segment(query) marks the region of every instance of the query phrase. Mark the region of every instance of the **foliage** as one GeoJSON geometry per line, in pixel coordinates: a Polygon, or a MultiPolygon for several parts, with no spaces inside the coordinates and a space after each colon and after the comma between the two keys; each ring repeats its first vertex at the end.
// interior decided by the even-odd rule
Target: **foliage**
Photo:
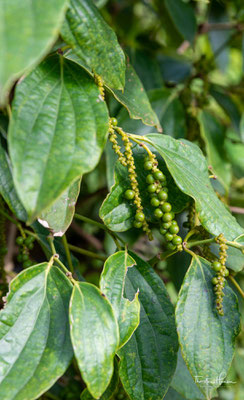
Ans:
{"type": "Polygon", "coordinates": [[[243,357],[244,340],[240,322],[243,318],[244,252],[244,88],[244,8],[241,0],[148,0],[59,0],[49,1],[3,0],[0,9],[0,292],[1,297],[0,326],[0,400],[93,400],[161,400],[242,399],[244,395],[243,357]]]}

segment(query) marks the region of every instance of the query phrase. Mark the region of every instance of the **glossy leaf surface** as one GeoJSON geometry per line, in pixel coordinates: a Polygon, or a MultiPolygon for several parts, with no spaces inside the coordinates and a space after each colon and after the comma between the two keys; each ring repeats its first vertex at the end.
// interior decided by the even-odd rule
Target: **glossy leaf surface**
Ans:
{"type": "Polygon", "coordinates": [[[113,374],[113,361],[119,342],[119,331],[117,321],[111,305],[108,300],[104,297],[99,289],[88,283],[80,282],[75,284],[71,298],[70,311],[71,338],[75,355],[83,378],[91,395],[97,399],[100,398],[108,386],[113,374]]]}
{"type": "Polygon", "coordinates": [[[166,135],[150,134],[146,136],[146,141],[152,144],[154,148],[158,151],[165,161],[169,170],[180,190],[192,197],[195,201],[199,218],[203,226],[211,233],[216,236],[222,233],[228,240],[232,240],[244,232],[243,230],[221,201],[219,200],[212,187],[210,182],[207,163],[199,147],[189,141],[183,140],[176,140],[166,135]]]}
{"type": "Polygon", "coordinates": [[[172,20],[176,28],[185,39],[192,43],[194,39],[197,29],[196,19],[192,7],[188,4],[181,0],[175,0],[173,1],[169,0],[165,0],[165,5],[172,20]]]}
{"type": "Polygon", "coordinates": [[[50,50],[52,45],[58,36],[59,29],[62,23],[68,2],[67,0],[42,0],[31,2],[28,0],[14,0],[16,1],[3,0],[1,3],[0,24],[1,28],[0,33],[0,104],[6,100],[6,95],[12,84],[26,69],[34,66],[50,50]]]}
{"type": "Polygon", "coordinates": [[[186,275],[180,292],[176,310],[176,314],[177,328],[183,357],[190,371],[192,376],[196,378],[196,383],[207,398],[211,398],[212,392],[219,387],[227,374],[234,354],[234,345],[235,339],[239,332],[240,326],[240,317],[238,309],[237,299],[231,288],[227,284],[224,290],[225,295],[223,302],[224,312],[225,316],[219,316],[215,307],[215,297],[211,280],[214,275],[209,262],[199,257],[195,256],[186,275]]]}
{"type": "Polygon", "coordinates": [[[125,288],[125,294],[129,299],[133,298],[139,287],[139,298],[141,306],[140,317],[140,324],[129,341],[118,353],[121,360],[119,373],[123,385],[129,396],[135,400],[157,400],[162,399],[168,388],[176,367],[178,345],[174,317],[174,309],[171,303],[164,285],[162,281],[153,270],[150,265],[133,253],[130,254],[136,262],[136,266],[129,268],[126,279],[125,288]]]}
{"type": "Polygon", "coordinates": [[[134,259],[128,255],[127,251],[120,251],[110,256],[106,261],[100,279],[100,289],[106,296],[110,302],[115,312],[119,327],[120,335],[120,347],[122,347],[129,339],[139,324],[140,304],[138,298],[138,293],[136,293],[135,298],[131,301],[124,298],[123,294],[127,270],[135,265],[134,259]]]}
{"type": "Polygon", "coordinates": [[[19,196],[31,220],[38,216],[58,198],[78,177],[94,168],[98,161],[105,143],[108,126],[108,115],[105,103],[100,100],[98,88],[92,79],[80,68],[76,64],[55,56],[49,58],[39,66],[17,86],[9,132],[9,141],[10,155],[13,166],[14,182],[19,196]]]}
{"type": "Polygon", "coordinates": [[[125,56],[118,42],[114,31],[109,27],[100,14],[93,2],[88,0],[71,0],[62,29],[61,34],[63,38],[72,48],[77,55],[92,71],[101,76],[105,84],[112,88],[123,90],[125,79],[125,56]]]}
{"type": "Polygon", "coordinates": [[[80,179],[78,179],[66,190],[62,194],[51,206],[42,213],[39,219],[40,223],[47,228],[56,236],[62,236],[68,228],[72,221],[74,214],[76,201],[79,194],[80,188],[80,179]]]}
{"type": "Polygon", "coordinates": [[[68,313],[68,307],[72,289],[71,283],[61,271],[55,267],[50,267],[46,262],[23,271],[10,283],[10,292],[7,298],[7,304],[0,314],[0,384],[1,400],[33,400],[49,389],[66,370],[73,355],[69,332],[68,313]]]}

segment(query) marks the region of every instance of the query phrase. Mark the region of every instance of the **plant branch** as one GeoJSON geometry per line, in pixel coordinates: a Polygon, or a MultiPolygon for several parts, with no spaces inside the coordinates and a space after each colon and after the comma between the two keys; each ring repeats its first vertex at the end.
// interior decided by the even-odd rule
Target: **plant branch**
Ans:
{"type": "Polygon", "coordinates": [[[64,247],[67,260],[68,264],[69,267],[71,272],[72,272],[73,275],[74,271],[74,270],[71,257],[70,251],[68,245],[67,239],[65,233],[62,237],[62,242],[64,247]]]}
{"type": "Polygon", "coordinates": [[[235,279],[232,275],[229,275],[228,279],[231,281],[238,291],[244,300],[244,292],[239,285],[235,279]]]}
{"type": "Polygon", "coordinates": [[[231,205],[230,209],[233,213],[240,214],[244,214],[244,208],[232,206],[231,205]]]}
{"type": "Polygon", "coordinates": [[[96,259],[103,261],[106,261],[106,257],[95,253],[78,247],[70,244],[68,244],[69,249],[80,254],[96,259]]]}

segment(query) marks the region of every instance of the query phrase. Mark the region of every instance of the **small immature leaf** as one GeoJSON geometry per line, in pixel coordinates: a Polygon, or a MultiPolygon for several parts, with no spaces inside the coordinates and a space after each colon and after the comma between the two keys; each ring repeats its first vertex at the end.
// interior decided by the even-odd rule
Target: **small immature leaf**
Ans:
{"type": "Polygon", "coordinates": [[[0,193],[8,205],[11,210],[16,216],[19,219],[26,222],[27,216],[26,212],[21,203],[17,194],[14,186],[12,174],[12,170],[7,152],[4,146],[4,139],[0,137],[0,193]]]}
{"type": "Polygon", "coordinates": [[[188,40],[192,44],[197,30],[197,26],[196,19],[193,9],[190,5],[181,0],[165,0],[165,5],[171,17],[176,29],[178,30],[185,40],[188,40]]]}
{"type": "Polygon", "coordinates": [[[234,345],[235,339],[239,332],[240,326],[240,318],[238,307],[237,299],[231,288],[227,285],[224,289],[225,294],[223,303],[224,311],[224,316],[219,316],[215,307],[215,296],[211,280],[214,275],[209,262],[202,258],[195,256],[187,273],[180,292],[176,310],[177,329],[183,357],[190,372],[200,389],[205,395],[207,399],[211,398],[214,389],[218,388],[226,376],[232,361],[234,353],[234,345]]]}
{"type": "MultiPolygon", "coordinates": [[[[114,372],[111,380],[106,390],[100,398],[100,400],[110,400],[114,394],[117,388],[119,382],[118,367],[118,363],[115,357],[114,362],[114,372]]],[[[90,393],[87,388],[81,393],[80,400],[94,400],[94,398],[90,393]]]]}
{"type": "Polygon", "coordinates": [[[125,79],[125,56],[118,42],[114,31],[109,27],[100,14],[93,2],[89,0],[71,0],[62,29],[61,34],[63,38],[72,48],[77,55],[92,71],[101,76],[107,86],[116,89],[123,90],[125,79]]]}
{"type": "Polygon", "coordinates": [[[105,144],[108,127],[108,113],[105,103],[100,100],[98,88],[92,79],[80,68],[76,64],[57,56],[49,58],[40,65],[17,86],[13,107],[12,117],[9,129],[9,143],[10,155],[13,166],[14,182],[19,196],[28,214],[30,221],[37,217],[59,197],[71,184],[85,173],[91,171],[97,163],[105,144]]]}
{"type": "Polygon", "coordinates": [[[110,256],[107,260],[106,259],[100,281],[100,290],[106,295],[114,310],[118,322],[120,334],[120,347],[122,347],[129,339],[137,327],[139,323],[140,304],[138,298],[138,292],[136,293],[135,298],[131,301],[123,297],[124,285],[127,272],[127,269],[133,267],[135,263],[134,259],[128,255],[127,251],[120,251],[110,256]]]}
{"type": "Polygon", "coordinates": [[[72,289],[71,283],[59,269],[46,263],[42,263],[26,270],[19,274],[10,284],[10,292],[7,298],[7,304],[0,314],[0,384],[1,400],[33,400],[49,389],[66,370],[73,355],[69,332],[68,315],[68,307],[72,289]]]}
{"type": "Polygon", "coordinates": [[[203,226],[212,234],[216,236],[223,233],[227,240],[232,240],[244,232],[243,230],[221,201],[219,200],[212,187],[209,177],[207,163],[200,149],[194,144],[185,140],[176,140],[169,136],[156,134],[150,134],[145,137],[146,141],[154,147],[164,159],[171,174],[180,190],[192,197],[195,201],[196,205],[196,211],[198,212],[199,218],[203,226]]]}
{"type": "Polygon", "coordinates": [[[39,221],[42,225],[46,227],[52,232],[54,236],[62,236],[68,228],[72,221],[74,214],[76,201],[79,194],[80,188],[80,184],[81,180],[78,179],[66,190],[62,194],[52,205],[41,214],[39,221]]]}
{"type": "Polygon", "coordinates": [[[100,398],[108,386],[113,373],[113,361],[116,350],[119,344],[119,331],[118,326],[114,312],[110,303],[103,295],[98,288],[88,283],[80,282],[74,285],[70,306],[70,314],[71,338],[75,355],[83,378],[91,395],[96,399],[100,398]]]}
{"type": "MultiPolygon", "coordinates": [[[[117,161],[115,168],[115,183],[100,209],[100,216],[104,222],[111,230],[119,232],[125,231],[133,227],[133,223],[136,210],[133,201],[126,200],[124,196],[125,191],[131,187],[127,168],[123,166],[117,161]]],[[[157,224],[159,220],[155,218],[150,201],[151,198],[147,190],[146,177],[149,171],[145,171],[143,167],[145,155],[145,150],[136,145],[133,149],[134,158],[142,203],[147,220],[157,224]]],[[[175,184],[163,161],[158,158],[159,163],[159,167],[167,177],[167,183],[169,190],[169,200],[172,204],[172,208],[174,212],[180,212],[188,205],[188,197],[181,192],[175,184]]]]}
{"type": "Polygon", "coordinates": [[[175,370],[177,358],[178,345],[174,317],[174,309],[171,303],[164,285],[162,281],[149,265],[135,254],[130,252],[130,254],[136,262],[136,266],[128,269],[125,286],[125,296],[132,300],[139,287],[139,300],[141,305],[140,312],[140,324],[129,341],[120,349],[118,354],[121,360],[119,373],[123,385],[130,398],[134,400],[161,400],[167,391],[175,370]]]}
{"type": "Polygon", "coordinates": [[[59,29],[62,23],[68,2],[67,0],[39,0],[34,2],[27,0],[18,0],[14,1],[4,0],[1,3],[0,25],[2,28],[0,32],[0,105],[5,101],[7,93],[15,79],[17,79],[26,69],[34,66],[48,52],[58,36],[59,29]]]}

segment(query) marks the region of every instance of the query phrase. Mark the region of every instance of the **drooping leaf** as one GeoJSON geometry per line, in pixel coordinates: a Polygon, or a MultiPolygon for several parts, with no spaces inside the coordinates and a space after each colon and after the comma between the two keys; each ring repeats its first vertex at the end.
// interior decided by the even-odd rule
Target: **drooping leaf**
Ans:
{"type": "Polygon", "coordinates": [[[224,145],[223,147],[224,141],[225,129],[220,123],[214,116],[207,112],[202,112],[199,118],[200,122],[201,130],[201,134],[205,142],[207,154],[209,165],[211,165],[215,174],[226,190],[228,191],[231,181],[232,177],[230,164],[225,156],[224,145]]]}
{"type": "Polygon", "coordinates": [[[208,175],[208,167],[205,159],[200,149],[194,144],[185,140],[176,140],[169,136],[156,134],[150,134],[145,137],[145,141],[151,144],[159,153],[164,159],[169,170],[180,190],[192,197],[195,201],[197,211],[202,225],[211,233],[216,236],[223,233],[227,240],[232,240],[244,232],[243,230],[220,200],[219,200],[212,187],[208,175]]]}
{"type": "Polygon", "coordinates": [[[59,377],[63,375],[68,366],[73,354],[69,333],[68,312],[68,307],[72,289],[71,283],[61,271],[47,263],[42,263],[23,271],[10,283],[10,292],[7,298],[7,304],[0,314],[0,391],[2,400],[32,400],[37,398],[51,387],[59,377]]]}
{"type": "Polygon", "coordinates": [[[59,29],[62,23],[68,2],[67,0],[55,0],[50,2],[49,0],[40,0],[37,2],[31,2],[28,0],[19,0],[15,1],[3,0],[1,4],[0,24],[1,28],[0,33],[0,105],[5,101],[8,91],[15,80],[29,68],[33,67],[48,53],[58,36],[59,29]]]}
{"type": "Polygon", "coordinates": [[[131,301],[123,297],[124,286],[127,270],[135,265],[134,259],[128,255],[127,251],[120,251],[110,256],[106,261],[100,279],[100,289],[106,296],[112,305],[118,322],[120,335],[120,348],[129,340],[139,323],[140,304],[138,298],[138,293],[136,293],[135,298],[131,301]]]}
{"type": "Polygon", "coordinates": [[[47,228],[56,236],[62,236],[68,228],[72,221],[74,214],[76,201],[79,194],[80,188],[80,184],[81,180],[78,179],[66,190],[62,194],[51,206],[42,213],[39,219],[40,223],[47,228]]]}
{"type": "Polygon", "coordinates": [[[240,326],[240,317],[238,309],[237,299],[231,288],[227,284],[224,290],[225,295],[223,302],[224,312],[225,316],[219,316],[215,307],[215,296],[211,280],[214,275],[209,262],[200,257],[195,256],[187,273],[180,292],[176,309],[176,317],[178,334],[183,357],[192,376],[195,377],[195,381],[207,398],[211,398],[212,392],[219,387],[227,374],[233,358],[235,338],[239,332],[240,326]]]}
{"type": "Polygon", "coordinates": [[[14,186],[12,174],[12,170],[7,152],[4,146],[4,140],[0,136],[0,193],[3,197],[9,207],[19,220],[25,221],[27,217],[26,212],[21,203],[17,194],[14,186]]]}
{"type": "Polygon", "coordinates": [[[190,400],[200,400],[205,398],[197,386],[194,380],[186,366],[181,354],[181,350],[179,348],[177,360],[177,365],[175,373],[171,383],[171,387],[181,394],[185,399],[190,400]]]}
{"type": "Polygon", "coordinates": [[[111,305],[108,300],[104,297],[99,289],[88,283],[80,282],[74,285],[70,306],[70,314],[71,338],[75,355],[83,378],[91,395],[97,399],[100,398],[108,386],[113,373],[113,361],[119,342],[119,330],[115,315],[111,305]]]}
{"type": "Polygon", "coordinates": [[[92,71],[101,76],[105,84],[111,88],[123,90],[125,79],[125,56],[118,42],[114,31],[109,27],[100,14],[93,2],[88,0],[71,0],[69,8],[66,14],[66,19],[61,30],[61,34],[63,38],[72,48],[77,55],[92,71]]]}
{"type": "Polygon", "coordinates": [[[173,1],[169,0],[165,0],[165,5],[172,20],[176,28],[186,41],[187,40],[192,43],[196,34],[197,29],[197,25],[195,15],[192,7],[181,0],[175,0],[173,1]]]}
{"type": "Polygon", "coordinates": [[[94,168],[98,161],[105,143],[108,126],[108,115],[105,103],[100,100],[98,88],[92,79],[80,68],[76,64],[57,56],[49,57],[17,86],[9,132],[9,143],[10,155],[13,166],[13,172],[14,182],[19,196],[31,220],[38,216],[58,198],[75,180],[94,168]]]}
{"type": "MultiPolygon", "coordinates": [[[[114,394],[117,388],[119,382],[118,367],[118,363],[116,359],[114,359],[114,372],[110,382],[109,385],[106,390],[100,398],[100,400],[110,400],[114,394]]],[[[94,398],[90,393],[87,388],[81,393],[80,400],[93,400],[94,398]]]]}
{"type": "MultiPolygon", "coordinates": [[[[100,216],[109,229],[120,232],[125,231],[133,227],[133,223],[136,210],[133,201],[129,201],[125,199],[124,194],[127,189],[130,188],[130,182],[127,168],[123,166],[117,161],[115,168],[115,183],[100,209],[100,216]]],[[[158,220],[155,218],[150,201],[150,196],[147,190],[146,177],[149,171],[145,171],[143,167],[145,155],[145,150],[139,146],[135,146],[133,150],[137,176],[142,203],[147,220],[158,224],[158,220]]],[[[159,167],[167,177],[167,183],[169,190],[169,200],[172,204],[172,208],[174,212],[180,212],[185,208],[188,202],[188,197],[181,192],[175,184],[166,167],[162,159],[158,159],[159,163],[159,167]]]]}
{"type": "Polygon", "coordinates": [[[129,299],[133,298],[139,287],[139,300],[141,305],[140,314],[140,324],[129,341],[125,346],[120,349],[118,354],[121,360],[119,372],[122,383],[126,391],[131,398],[135,400],[158,400],[162,399],[168,388],[176,367],[178,345],[174,319],[174,310],[162,281],[149,265],[135,254],[130,252],[130,254],[136,262],[136,266],[128,269],[125,286],[125,294],[129,299]]]}

